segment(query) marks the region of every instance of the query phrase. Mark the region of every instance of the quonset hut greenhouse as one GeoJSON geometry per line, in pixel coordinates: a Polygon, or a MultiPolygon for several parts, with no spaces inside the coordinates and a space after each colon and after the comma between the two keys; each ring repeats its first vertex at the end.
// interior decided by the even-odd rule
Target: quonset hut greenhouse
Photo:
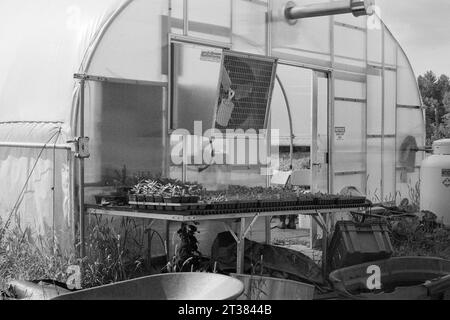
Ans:
{"type": "MultiPolygon", "coordinates": [[[[411,152],[411,145],[424,146],[425,130],[422,103],[414,73],[405,52],[377,15],[357,18],[350,14],[302,19],[295,22],[286,20],[284,13],[287,0],[60,0],[56,1],[30,0],[21,1],[3,0],[0,5],[0,216],[5,222],[12,214],[16,222],[40,234],[51,232],[65,248],[73,247],[77,232],[81,203],[93,203],[95,195],[109,192],[127,176],[145,172],[201,182],[210,187],[220,188],[228,184],[269,185],[273,180],[261,175],[261,166],[248,165],[232,166],[222,170],[216,166],[200,170],[194,165],[175,166],[170,160],[171,133],[178,128],[193,131],[194,121],[202,121],[204,128],[212,125],[222,58],[226,55],[245,57],[248,61],[263,61],[276,64],[276,71],[271,80],[272,91],[269,110],[264,122],[265,127],[280,130],[279,144],[270,146],[289,164],[275,169],[279,172],[288,171],[299,185],[308,185],[314,191],[338,193],[345,187],[354,187],[373,200],[392,201],[409,197],[409,191],[419,179],[419,167],[423,152],[411,152]],[[310,165],[299,164],[296,153],[309,152],[310,165]],[[89,151],[82,140],[76,144],[77,137],[89,137],[89,151]]],[[[300,5],[325,1],[297,0],[300,5]]]]}

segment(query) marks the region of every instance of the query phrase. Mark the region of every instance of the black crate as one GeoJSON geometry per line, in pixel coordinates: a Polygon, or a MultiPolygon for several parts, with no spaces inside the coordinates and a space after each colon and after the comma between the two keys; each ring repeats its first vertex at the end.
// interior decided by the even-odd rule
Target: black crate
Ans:
{"type": "Polygon", "coordinates": [[[328,249],[328,267],[330,271],[354,265],[362,264],[362,263],[386,259],[390,258],[393,253],[393,248],[389,236],[389,230],[387,224],[382,222],[377,222],[360,224],[350,221],[340,221],[336,224],[334,233],[328,249]]]}

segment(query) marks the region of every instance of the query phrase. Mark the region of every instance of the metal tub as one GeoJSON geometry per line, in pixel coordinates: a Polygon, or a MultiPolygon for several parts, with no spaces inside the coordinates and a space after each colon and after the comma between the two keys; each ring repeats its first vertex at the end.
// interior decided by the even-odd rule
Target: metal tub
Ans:
{"type": "Polygon", "coordinates": [[[236,279],[226,276],[216,274],[202,273],[171,273],[152,276],[131,280],[80,291],[57,297],[51,300],[233,300],[239,297],[243,293],[244,287],[243,283],[236,279]]]}
{"type": "Polygon", "coordinates": [[[300,282],[282,279],[265,277],[253,275],[244,275],[232,274],[233,277],[240,280],[244,283],[245,289],[239,300],[313,300],[314,297],[315,287],[311,285],[300,282]]]}

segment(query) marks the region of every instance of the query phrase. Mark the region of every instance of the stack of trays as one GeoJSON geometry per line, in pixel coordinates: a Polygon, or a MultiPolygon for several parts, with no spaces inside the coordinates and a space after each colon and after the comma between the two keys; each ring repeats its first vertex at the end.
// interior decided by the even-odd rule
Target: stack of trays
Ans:
{"type": "Polygon", "coordinates": [[[365,207],[372,205],[364,198],[346,199],[340,202],[335,199],[321,199],[318,201],[312,199],[304,200],[281,200],[277,201],[273,200],[237,201],[229,201],[214,203],[171,203],[147,202],[141,197],[137,197],[135,201],[130,201],[129,204],[136,209],[152,210],[159,211],[166,211],[187,212],[192,215],[234,214],[241,213],[281,211],[310,210],[332,209],[365,207]]]}

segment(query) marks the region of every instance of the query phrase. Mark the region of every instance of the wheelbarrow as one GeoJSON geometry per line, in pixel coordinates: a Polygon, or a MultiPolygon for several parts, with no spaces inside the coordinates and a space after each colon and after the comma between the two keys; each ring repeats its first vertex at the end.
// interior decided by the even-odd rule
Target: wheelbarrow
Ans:
{"type": "Polygon", "coordinates": [[[218,274],[204,273],[171,273],[169,274],[163,274],[136,279],[84,290],[58,296],[50,300],[235,300],[244,292],[244,286],[242,282],[234,278],[218,274]]]}

